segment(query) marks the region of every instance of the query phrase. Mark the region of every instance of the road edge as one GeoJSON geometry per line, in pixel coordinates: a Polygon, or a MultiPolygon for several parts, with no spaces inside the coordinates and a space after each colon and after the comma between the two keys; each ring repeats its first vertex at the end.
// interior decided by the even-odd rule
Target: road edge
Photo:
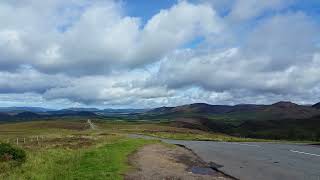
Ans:
{"type": "MultiPolygon", "coordinates": [[[[240,180],[240,179],[228,174],[225,172],[221,170],[216,167],[209,165],[209,169],[210,168],[228,177],[229,178],[236,180],[240,180]]],[[[175,145],[186,149],[192,153],[197,157],[203,161],[207,163],[207,162],[203,160],[200,156],[191,149],[185,146],[186,145],[177,144],[173,144],[175,145]]],[[[211,162],[207,164],[213,163],[215,162],[211,162]]]]}

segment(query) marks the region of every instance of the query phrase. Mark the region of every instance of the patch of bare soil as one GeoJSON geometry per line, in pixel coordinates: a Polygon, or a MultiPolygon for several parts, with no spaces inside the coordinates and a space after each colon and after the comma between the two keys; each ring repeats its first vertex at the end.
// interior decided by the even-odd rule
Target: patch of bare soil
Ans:
{"type": "Polygon", "coordinates": [[[133,165],[136,169],[136,171],[130,172],[125,176],[125,180],[223,180],[230,179],[222,174],[210,168],[208,164],[203,161],[192,152],[182,147],[171,147],[160,144],[153,144],[151,145],[147,145],[131,156],[129,160],[131,165],[133,165]]]}

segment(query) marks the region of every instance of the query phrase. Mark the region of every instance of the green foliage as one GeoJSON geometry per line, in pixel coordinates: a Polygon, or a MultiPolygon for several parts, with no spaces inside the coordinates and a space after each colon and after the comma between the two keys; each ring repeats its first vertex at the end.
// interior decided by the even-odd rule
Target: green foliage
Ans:
{"type": "Polygon", "coordinates": [[[90,151],[85,152],[82,156],[78,161],[78,165],[71,168],[72,174],[72,179],[90,179],[95,180],[112,179],[116,180],[118,179],[122,179],[121,173],[122,175],[129,167],[127,163],[127,156],[140,147],[151,141],[140,139],[120,139],[114,143],[105,145],[90,151]]]}
{"type": "Polygon", "coordinates": [[[103,179],[115,179],[113,180],[123,179],[122,175],[129,167],[127,160],[128,155],[135,151],[138,148],[148,143],[154,142],[149,140],[125,138],[121,136],[117,136],[108,140],[108,141],[89,148],[73,149],[57,148],[47,149],[43,149],[32,151],[28,151],[28,160],[21,166],[12,168],[10,167],[0,166],[0,179],[35,179],[39,180],[56,179],[66,179],[71,180],[75,179],[79,180],[86,179],[92,179],[96,180],[103,179]]]}
{"type": "Polygon", "coordinates": [[[2,143],[0,145],[0,160],[3,161],[8,161],[13,160],[19,162],[24,162],[26,159],[26,155],[25,151],[19,148],[11,146],[10,144],[2,143]]]}
{"type": "Polygon", "coordinates": [[[266,142],[270,140],[262,139],[256,139],[250,138],[236,137],[223,134],[215,133],[201,133],[197,134],[191,133],[184,133],[182,132],[176,133],[169,132],[171,133],[165,132],[156,132],[152,133],[141,133],[141,134],[149,136],[162,138],[167,139],[185,140],[189,140],[208,141],[213,141],[232,142],[266,142]]]}

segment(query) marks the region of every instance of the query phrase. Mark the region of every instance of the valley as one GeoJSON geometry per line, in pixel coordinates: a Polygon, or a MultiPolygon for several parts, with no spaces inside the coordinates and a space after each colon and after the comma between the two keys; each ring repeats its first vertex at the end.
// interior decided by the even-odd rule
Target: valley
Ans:
{"type": "MultiPolygon", "coordinates": [[[[0,135],[0,142],[8,144],[21,149],[26,152],[26,162],[18,163],[11,161],[1,161],[0,179],[76,179],[127,179],[147,176],[154,173],[156,178],[175,177],[208,179],[242,177],[255,177],[255,167],[270,165],[269,161],[257,161],[246,156],[246,154],[257,154],[257,159],[266,155],[260,154],[261,148],[255,150],[254,147],[263,147],[263,152],[267,153],[269,158],[281,163],[296,161],[303,156],[317,155],[317,147],[308,146],[304,149],[300,148],[299,144],[319,144],[320,127],[319,110],[317,106],[304,106],[286,102],[281,102],[270,105],[247,105],[225,106],[202,104],[194,104],[168,108],[159,108],[148,110],[115,110],[102,113],[103,110],[82,108],[69,110],[37,111],[30,109],[22,111],[11,111],[7,109],[1,112],[0,135]],[[156,164],[153,170],[148,170],[146,163],[156,161],[151,154],[147,160],[143,153],[155,153],[154,147],[164,154],[172,154],[163,158],[168,160],[169,166],[183,168],[179,171],[171,172],[167,169],[161,169],[162,164],[156,164]],[[180,162],[178,157],[191,157],[192,155],[184,150],[184,146],[196,154],[199,167],[212,169],[213,174],[201,175],[192,173],[193,166],[184,161],[180,162]],[[281,149],[285,146],[290,157],[282,160],[274,152],[284,153],[281,149]],[[248,165],[246,171],[237,169],[244,159],[248,160],[248,165]],[[224,167],[212,167],[210,163],[222,164],[224,167]],[[136,158],[128,163],[129,158],[140,152],[136,158]],[[133,135],[146,136],[151,138],[131,137],[133,135]],[[238,154],[245,159],[232,158],[238,154]],[[177,145],[183,146],[180,150],[177,145]],[[137,170],[145,168],[141,172],[137,170]]],[[[284,166],[283,172],[272,178],[284,177],[290,180],[292,166],[284,166]]],[[[276,175],[275,170],[271,167],[264,172],[276,175]]],[[[260,172],[257,176],[266,175],[260,172]]],[[[301,171],[305,171],[300,165],[301,171]]]]}

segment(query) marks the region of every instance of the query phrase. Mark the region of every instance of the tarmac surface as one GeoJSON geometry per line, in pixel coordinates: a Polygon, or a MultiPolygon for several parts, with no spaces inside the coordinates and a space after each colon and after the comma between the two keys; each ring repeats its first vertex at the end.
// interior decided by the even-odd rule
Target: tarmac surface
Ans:
{"type": "MultiPolygon", "coordinates": [[[[191,150],[206,162],[210,163],[219,170],[238,179],[245,180],[320,180],[320,146],[316,145],[271,143],[244,143],[201,141],[190,141],[176,140],[160,139],[166,143],[182,145],[191,150]]],[[[129,135],[133,137],[150,138],[152,137],[149,137],[138,135],[129,135]]]]}

